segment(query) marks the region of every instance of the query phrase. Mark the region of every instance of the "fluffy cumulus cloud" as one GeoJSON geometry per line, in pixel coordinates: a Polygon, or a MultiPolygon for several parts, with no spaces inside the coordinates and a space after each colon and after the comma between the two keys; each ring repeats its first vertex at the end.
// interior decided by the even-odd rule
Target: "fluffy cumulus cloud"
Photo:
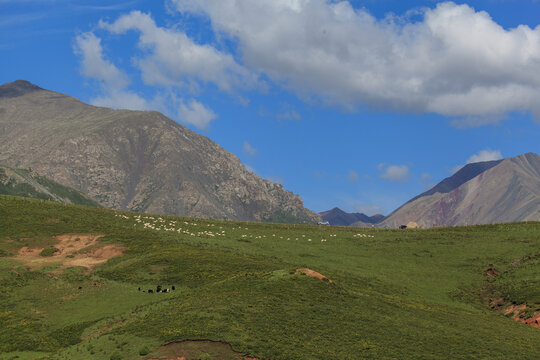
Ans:
{"type": "MultiPolygon", "coordinates": [[[[158,93],[152,99],[147,99],[128,89],[130,82],[129,77],[110,61],[104,54],[101,39],[92,32],[87,32],[77,36],[75,40],[74,51],[81,59],[81,71],[84,76],[97,80],[100,84],[102,95],[90,100],[93,105],[119,109],[142,110],[158,110],[186,124],[191,124],[202,130],[207,129],[211,121],[217,118],[216,114],[197,100],[193,99],[186,101],[178,96],[172,88],[166,86],[175,83],[180,86],[183,78],[180,73],[175,77],[167,72],[167,67],[152,59],[159,56],[153,55],[148,58],[138,60],[143,78],[147,82],[164,86],[164,93],[158,93]],[[157,70],[152,72],[149,68],[157,70]]],[[[137,23],[139,27],[154,35],[151,39],[160,39],[172,35],[156,27],[152,19],[147,15],[137,12],[119,18],[113,25],[101,22],[100,26],[112,32],[117,33],[128,30],[137,23]]],[[[217,75],[215,83],[228,90],[234,81],[230,82],[226,77],[220,80],[217,75]]],[[[186,49],[188,58],[191,51],[197,53],[196,46],[180,34],[175,34],[193,47],[186,49]]],[[[212,51],[202,51],[201,56],[211,56],[212,51]]],[[[142,46],[151,46],[147,44],[150,40],[141,40],[142,46]]],[[[198,71],[186,71],[196,77],[198,71]]],[[[202,60],[193,55],[195,61],[202,60]]],[[[212,65],[207,63],[200,66],[212,65]]]]}
{"type": "MultiPolygon", "coordinates": [[[[470,156],[466,162],[465,165],[468,164],[473,163],[489,161],[499,160],[503,159],[503,157],[500,150],[496,150],[484,149],[486,150],[482,150],[477,153],[470,156]]],[[[452,173],[454,173],[460,170],[464,165],[459,165],[452,169],[452,173]]]]}
{"type": "Polygon", "coordinates": [[[410,176],[409,170],[408,166],[404,165],[397,165],[379,164],[378,167],[380,174],[379,176],[380,178],[392,181],[401,181],[408,180],[410,176]]]}
{"type": "Polygon", "coordinates": [[[75,53],[81,57],[81,71],[84,76],[97,80],[100,84],[103,95],[90,101],[93,105],[106,107],[139,110],[146,110],[152,108],[146,100],[134,93],[127,90],[126,89],[130,82],[128,77],[110,61],[105,57],[101,43],[101,39],[91,32],[78,35],[75,40],[74,49],[75,53]]]}
{"type": "Polygon", "coordinates": [[[199,83],[212,83],[222,90],[231,91],[236,88],[251,88],[258,84],[257,76],[237,63],[231,54],[222,52],[207,44],[197,44],[182,31],[157,26],[150,15],[137,11],[122,16],[112,23],[101,21],[99,27],[115,34],[123,34],[129,31],[135,31],[139,33],[138,47],[145,54],[135,60],[141,71],[143,80],[146,84],[152,85],[184,87],[199,83]]]}
{"type": "MultiPolygon", "coordinates": [[[[325,102],[352,107],[363,105],[401,111],[436,113],[456,118],[456,126],[476,126],[499,121],[508,111],[521,110],[530,111],[540,118],[540,30],[523,25],[510,29],[505,29],[493,20],[488,13],[476,10],[469,6],[446,2],[421,10],[421,21],[413,21],[405,17],[390,16],[383,19],[377,19],[363,9],[356,9],[347,1],[312,0],[172,0],[179,12],[202,15],[209,19],[215,32],[235,40],[244,66],[257,73],[263,73],[276,82],[304,96],[316,95],[325,102]]],[[[130,27],[155,29],[152,25],[142,25],[144,20],[132,25],[116,24],[117,31],[130,27]]],[[[235,78],[244,73],[229,58],[227,65],[216,68],[232,68],[235,78]]],[[[156,40],[143,41],[157,48],[156,40]]],[[[218,79],[222,78],[219,71],[214,76],[218,79]]],[[[210,51],[214,56],[228,58],[210,51]]]]}
{"type": "Polygon", "coordinates": [[[201,129],[207,129],[210,122],[218,116],[211,110],[207,108],[202,104],[195,99],[191,99],[187,104],[182,101],[180,102],[178,110],[178,119],[186,123],[191,124],[201,129]]]}

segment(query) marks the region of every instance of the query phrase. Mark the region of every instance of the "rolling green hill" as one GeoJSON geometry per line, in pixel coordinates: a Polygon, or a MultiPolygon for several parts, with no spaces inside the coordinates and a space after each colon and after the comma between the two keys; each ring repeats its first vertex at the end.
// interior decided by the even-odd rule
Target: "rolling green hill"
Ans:
{"type": "Polygon", "coordinates": [[[0,195],[0,359],[163,359],[184,356],[188,359],[240,359],[244,356],[271,359],[538,359],[539,329],[513,320],[511,316],[528,321],[537,316],[540,305],[540,222],[415,230],[364,229],[237,222],[138,214],[0,195]],[[326,281],[306,275],[295,270],[309,268],[327,277],[326,281]],[[171,289],[170,293],[147,293],[159,285],[171,289]],[[513,314],[503,315],[517,306],[513,314]]]}
{"type": "Polygon", "coordinates": [[[72,204],[101,207],[100,204],[82,193],[71,188],[59,184],[28,169],[15,169],[0,165],[0,195],[9,195],[38,198],[38,199],[49,200],[72,204]]]}

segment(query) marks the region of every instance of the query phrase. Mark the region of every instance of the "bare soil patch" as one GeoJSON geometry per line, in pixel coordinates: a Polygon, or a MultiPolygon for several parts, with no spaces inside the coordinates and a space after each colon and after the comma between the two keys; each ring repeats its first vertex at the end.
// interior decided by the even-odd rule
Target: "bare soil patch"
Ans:
{"type": "Polygon", "coordinates": [[[39,255],[45,248],[30,248],[25,246],[19,249],[17,255],[13,259],[30,266],[34,268],[52,264],[59,264],[63,267],[83,266],[90,270],[94,268],[98,265],[105,262],[110,258],[122,255],[125,248],[121,246],[110,244],[99,246],[98,239],[106,235],[82,234],[62,234],[54,237],[58,242],[53,246],[59,250],[51,256],[45,257],[39,255]]]}
{"type": "Polygon", "coordinates": [[[202,340],[187,340],[185,341],[173,342],[162,346],[144,359],[149,360],[197,360],[203,358],[208,358],[224,360],[259,360],[258,358],[252,357],[247,357],[233,350],[230,344],[222,341],[202,340]]]}
{"type": "MultiPolygon", "coordinates": [[[[515,321],[540,329],[540,311],[534,312],[531,317],[527,318],[527,319],[520,317],[520,313],[524,310],[531,310],[526,304],[517,305],[513,304],[503,310],[499,309],[498,312],[502,311],[504,315],[509,316],[515,321]]],[[[497,306],[505,300],[502,298],[494,300],[496,301],[495,306],[497,306]]]]}
{"type": "Polygon", "coordinates": [[[329,279],[323,275],[315,271],[308,268],[302,268],[295,271],[298,273],[302,273],[308,276],[317,278],[318,279],[324,281],[328,281],[326,282],[332,283],[332,280],[329,279]]]}

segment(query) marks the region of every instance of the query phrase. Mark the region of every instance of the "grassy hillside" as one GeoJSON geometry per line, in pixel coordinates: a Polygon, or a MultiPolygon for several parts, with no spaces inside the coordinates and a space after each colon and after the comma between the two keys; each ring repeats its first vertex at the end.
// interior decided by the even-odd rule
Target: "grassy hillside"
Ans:
{"type": "Polygon", "coordinates": [[[0,359],[122,359],[165,358],[187,354],[187,358],[206,359],[213,358],[240,359],[242,355],[273,359],[537,359],[540,330],[517,322],[489,308],[494,299],[499,299],[495,307],[505,309],[513,303],[528,306],[520,311],[523,318],[531,317],[540,305],[540,223],[527,223],[405,231],[249,223],[156,216],[61,204],[39,200],[0,196],[0,359]],[[295,272],[299,268],[313,269],[333,281],[324,281],[295,272]],[[158,285],[176,289],[168,293],[147,293],[158,285]],[[200,339],[213,342],[181,341],[200,339]]]}
{"type": "Polygon", "coordinates": [[[82,193],[73,189],[57,183],[45,177],[39,175],[27,169],[15,169],[0,165],[0,195],[8,195],[37,198],[39,199],[57,201],[79,205],[83,205],[101,207],[101,205],[82,193]]]}

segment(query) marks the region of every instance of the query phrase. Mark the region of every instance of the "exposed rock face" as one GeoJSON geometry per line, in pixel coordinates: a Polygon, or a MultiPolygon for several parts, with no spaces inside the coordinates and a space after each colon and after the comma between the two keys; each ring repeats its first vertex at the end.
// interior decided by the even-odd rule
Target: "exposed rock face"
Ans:
{"type": "Polygon", "coordinates": [[[41,89],[25,81],[18,81],[0,86],[0,162],[14,167],[31,168],[61,184],[72,187],[87,194],[109,208],[188,216],[263,221],[315,222],[319,219],[318,215],[304,208],[300,197],[283,189],[281,185],[265,180],[246,170],[238,158],[207,138],[197,134],[157,112],[118,110],[91,106],[66,95],[41,89]]]}
{"type": "Polygon", "coordinates": [[[401,224],[406,224],[410,221],[414,221],[421,227],[464,225],[498,223],[521,221],[540,221],[540,156],[534,153],[529,153],[512,158],[508,158],[500,161],[470,164],[463,168],[451,177],[444,180],[431,190],[416,197],[389,215],[379,226],[386,227],[397,227],[401,224]]]}

